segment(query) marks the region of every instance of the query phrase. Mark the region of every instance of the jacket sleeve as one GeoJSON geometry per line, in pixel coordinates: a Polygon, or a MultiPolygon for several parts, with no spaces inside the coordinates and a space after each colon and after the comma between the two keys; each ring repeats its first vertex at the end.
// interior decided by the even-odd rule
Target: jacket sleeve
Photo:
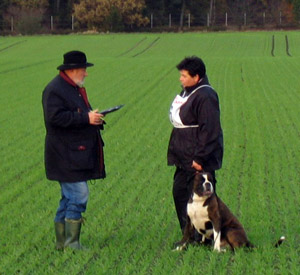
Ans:
{"type": "Polygon", "coordinates": [[[216,94],[206,94],[206,96],[199,101],[196,109],[199,127],[198,129],[197,144],[194,154],[194,159],[198,164],[202,165],[211,157],[211,153],[215,151],[219,145],[218,142],[221,130],[220,116],[220,112],[218,98],[216,94]]]}
{"type": "Polygon", "coordinates": [[[43,100],[46,121],[52,126],[65,128],[68,127],[81,127],[89,124],[89,119],[87,111],[78,112],[75,106],[73,109],[67,104],[69,104],[66,99],[62,97],[57,93],[53,90],[45,94],[45,98],[43,100]]]}

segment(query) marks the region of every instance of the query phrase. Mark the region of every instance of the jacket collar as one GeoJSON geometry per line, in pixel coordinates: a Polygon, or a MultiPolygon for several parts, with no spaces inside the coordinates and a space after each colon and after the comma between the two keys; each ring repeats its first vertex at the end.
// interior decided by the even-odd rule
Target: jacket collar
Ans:
{"type": "Polygon", "coordinates": [[[68,83],[72,86],[76,88],[76,90],[77,88],[82,97],[86,105],[89,109],[91,109],[91,105],[89,103],[86,91],[84,87],[80,87],[67,75],[64,71],[60,71],[59,75],[68,83]]]}
{"type": "Polygon", "coordinates": [[[60,71],[59,74],[64,80],[72,86],[74,87],[78,87],[77,83],[76,85],[75,83],[64,71],[60,71]]]}
{"type": "Polygon", "coordinates": [[[202,78],[201,78],[199,82],[193,86],[188,87],[184,88],[183,92],[184,92],[185,95],[187,95],[191,93],[191,92],[197,88],[202,85],[209,85],[208,77],[206,75],[202,78]]]}

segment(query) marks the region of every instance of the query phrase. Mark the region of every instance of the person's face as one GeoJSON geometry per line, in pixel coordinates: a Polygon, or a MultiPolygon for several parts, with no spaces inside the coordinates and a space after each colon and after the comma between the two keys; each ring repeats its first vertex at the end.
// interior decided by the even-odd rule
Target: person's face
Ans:
{"type": "Polygon", "coordinates": [[[83,86],[85,78],[86,76],[87,78],[88,74],[86,70],[86,68],[77,68],[79,69],[74,69],[72,70],[71,79],[79,86],[83,86]]]}
{"type": "Polygon", "coordinates": [[[189,87],[193,86],[198,83],[199,79],[199,76],[196,74],[194,77],[190,75],[188,71],[186,70],[180,70],[180,79],[179,79],[183,87],[189,87]]]}

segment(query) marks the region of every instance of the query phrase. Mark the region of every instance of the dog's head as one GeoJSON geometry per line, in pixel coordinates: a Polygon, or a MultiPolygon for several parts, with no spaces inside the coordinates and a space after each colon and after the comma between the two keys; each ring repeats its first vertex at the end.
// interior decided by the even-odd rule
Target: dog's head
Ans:
{"type": "Polygon", "coordinates": [[[211,174],[206,172],[204,173],[197,173],[195,176],[194,181],[193,192],[197,194],[200,197],[209,197],[214,193],[213,182],[213,178],[211,174]]]}

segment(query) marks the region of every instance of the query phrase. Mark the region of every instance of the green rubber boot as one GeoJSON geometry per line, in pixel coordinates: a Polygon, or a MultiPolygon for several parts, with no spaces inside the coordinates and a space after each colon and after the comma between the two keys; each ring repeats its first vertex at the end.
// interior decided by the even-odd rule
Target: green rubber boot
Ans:
{"type": "Polygon", "coordinates": [[[69,247],[76,250],[84,250],[87,249],[82,246],[79,241],[81,228],[82,220],[83,219],[75,220],[65,218],[65,231],[66,237],[64,245],[65,249],[67,247],[69,247]]]}
{"type": "Polygon", "coordinates": [[[55,224],[56,243],[56,250],[62,250],[64,249],[65,237],[65,223],[57,222],[53,223],[55,224]]]}

